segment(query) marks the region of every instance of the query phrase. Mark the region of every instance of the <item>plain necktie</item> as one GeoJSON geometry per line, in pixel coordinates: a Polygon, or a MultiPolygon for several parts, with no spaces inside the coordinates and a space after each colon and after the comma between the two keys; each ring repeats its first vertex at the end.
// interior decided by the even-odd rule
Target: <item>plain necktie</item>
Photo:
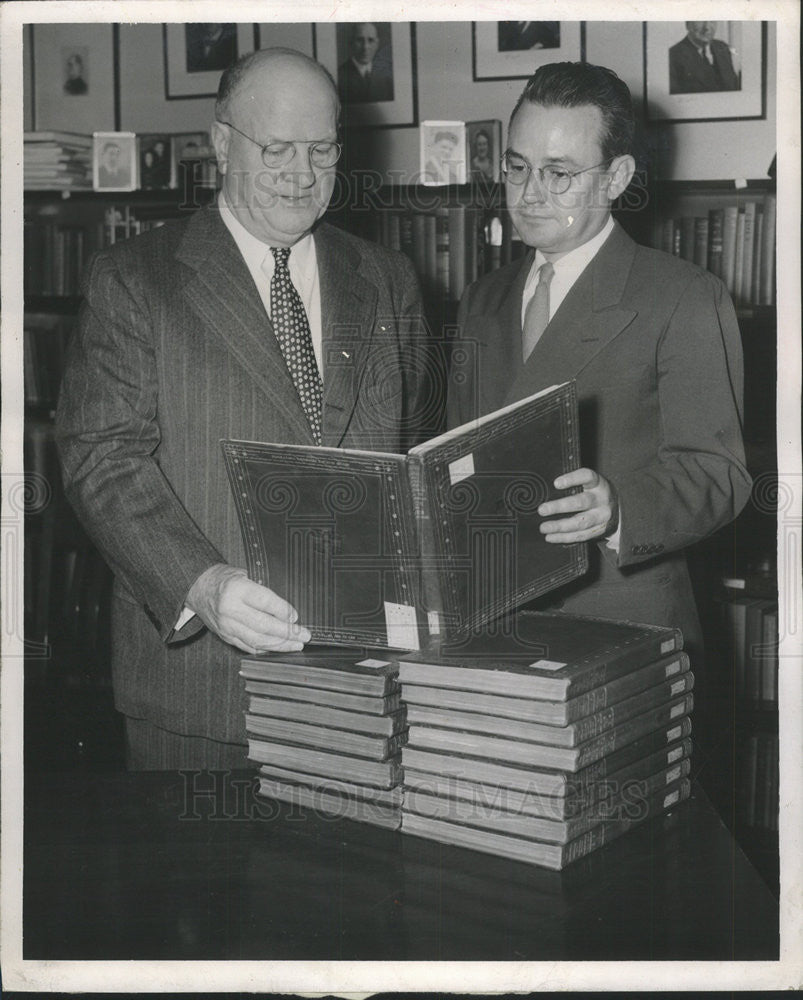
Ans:
{"type": "Polygon", "coordinates": [[[288,266],[290,248],[273,246],[270,250],[274,258],[274,268],[270,286],[271,321],[286,364],[297,391],[317,445],[321,442],[322,383],[314,352],[309,324],[304,305],[291,279],[288,266]]]}
{"type": "Polygon", "coordinates": [[[554,273],[554,267],[551,262],[547,261],[540,266],[538,273],[538,283],[525,312],[522,345],[522,360],[526,362],[533,349],[542,335],[549,321],[549,286],[554,273]]]}

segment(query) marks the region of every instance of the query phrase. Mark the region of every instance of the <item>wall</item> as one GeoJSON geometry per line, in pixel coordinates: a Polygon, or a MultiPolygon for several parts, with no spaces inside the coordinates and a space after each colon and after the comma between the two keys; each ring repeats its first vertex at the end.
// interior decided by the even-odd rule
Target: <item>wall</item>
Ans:
{"type": "MultiPolygon", "coordinates": [[[[775,24],[769,24],[767,58],[767,120],[692,122],[650,127],[647,137],[649,147],[659,152],[658,172],[675,179],[763,178],[776,148],[776,91],[775,24]]],[[[469,22],[417,22],[419,119],[466,119],[501,118],[504,123],[524,83],[523,79],[473,82],[471,27],[469,22]]],[[[165,97],[162,27],[156,24],[125,24],[120,26],[120,129],[141,132],[206,130],[212,117],[212,97],[170,100],[165,97]]],[[[638,110],[643,98],[643,57],[642,22],[587,22],[586,60],[612,67],[629,84],[638,110]]],[[[362,156],[383,173],[392,170],[410,176],[418,172],[418,131],[415,127],[373,130],[360,140],[362,156]]],[[[312,32],[309,24],[260,25],[261,44],[286,44],[312,54],[312,32]]],[[[39,128],[79,128],[61,115],[57,121],[36,121],[39,128]]],[[[98,73],[102,57],[111,60],[111,52],[94,56],[98,73]]],[[[30,126],[30,109],[26,106],[26,128],[30,126]]]]}

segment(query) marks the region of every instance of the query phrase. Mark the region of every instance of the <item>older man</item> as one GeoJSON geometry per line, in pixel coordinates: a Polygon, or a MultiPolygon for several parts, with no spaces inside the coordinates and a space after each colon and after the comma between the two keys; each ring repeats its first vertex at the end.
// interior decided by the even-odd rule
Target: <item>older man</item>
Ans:
{"type": "Polygon", "coordinates": [[[559,593],[565,611],[682,627],[692,653],[699,652],[699,626],[683,550],[737,516],[749,496],[750,480],[745,467],[741,432],[742,350],[734,309],[723,284],[710,273],[676,258],[636,245],[612,219],[611,204],[628,186],[635,168],[631,150],[635,122],[628,88],[611,70],[586,64],[561,63],[544,66],[532,76],[513,111],[503,163],[508,210],[520,238],[531,250],[524,258],[479,280],[465,292],[457,317],[462,338],[477,344],[478,369],[452,373],[448,406],[449,424],[456,425],[564,380],[576,379],[580,410],[582,468],[555,481],[556,488],[580,487],[580,492],[541,505],[542,530],[550,544],[593,540],[591,572],[559,593]]]}
{"type": "Polygon", "coordinates": [[[310,635],[282,596],[247,579],[242,544],[218,443],[224,437],[400,451],[412,444],[423,385],[419,363],[421,302],[417,282],[407,259],[318,223],[332,195],[338,156],[338,100],[333,81],[318,64],[294,51],[274,49],[247,55],[222,75],[211,132],[223,181],[218,204],[96,255],[85,279],[85,300],[66,372],[58,415],[58,437],[67,494],[116,575],[113,603],[113,679],[117,708],[125,714],[129,767],[230,766],[245,762],[241,685],[237,675],[240,651],[299,650],[310,635]]]}
{"type": "Polygon", "coordinates": [[[389,59],[389,50],[380,49],[379,33],[375,23],[357,23],[352,26],[349,42],[349,58],[338,67],[338,86],[341,98],[346,103],[361,103],[394,100],[394,91],[392,68],[389,59]]]}
{"type": "Polygon", "coordinates": [[[716,38],[717,21],[686,21],[687,36],[669,49],[670,94],[701,93],[739,90],[741,86],[740,76],[734,66],[735,51],[724,42],[716,38]]]}

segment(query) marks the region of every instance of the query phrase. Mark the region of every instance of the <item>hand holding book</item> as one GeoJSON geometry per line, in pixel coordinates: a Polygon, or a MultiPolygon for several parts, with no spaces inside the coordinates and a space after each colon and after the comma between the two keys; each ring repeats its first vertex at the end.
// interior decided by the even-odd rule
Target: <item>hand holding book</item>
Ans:
{"type": "Polygon", "coordinates": [[[554,481],[555,488],[561,490],[576,487],[582,487],[581,492],[542,503],[538,509],[539,515],[547,517],[554,514],[569,514],[573,516],[543,522],[540,527],[546,541],[555,544],[566,544],[586,541],[611,535],[618,527],[618,502],[613,485],[596,471],[586,468],[582,468],[557,477],[554,481]]]}

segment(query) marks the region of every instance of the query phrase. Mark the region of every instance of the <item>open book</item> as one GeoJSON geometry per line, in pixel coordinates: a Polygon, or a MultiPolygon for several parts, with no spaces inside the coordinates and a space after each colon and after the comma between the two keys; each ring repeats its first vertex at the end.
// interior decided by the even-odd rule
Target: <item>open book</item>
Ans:
{"type": "Polygon", "coordinates": [[[550,388],[431,439],[403,455],[346,449],[226,440],[222,446],[244,540],[249,576],[291,602],[315,642],[417,650],[432,635],[448,638],[468,635],[502,614],[576,578],[587,570],[586,544],[557,545],[544,542],[537,509],[542,502],[562,494],[552,486],[557,476],[580,467],[576,386],[571,382],[550,388]]]}

